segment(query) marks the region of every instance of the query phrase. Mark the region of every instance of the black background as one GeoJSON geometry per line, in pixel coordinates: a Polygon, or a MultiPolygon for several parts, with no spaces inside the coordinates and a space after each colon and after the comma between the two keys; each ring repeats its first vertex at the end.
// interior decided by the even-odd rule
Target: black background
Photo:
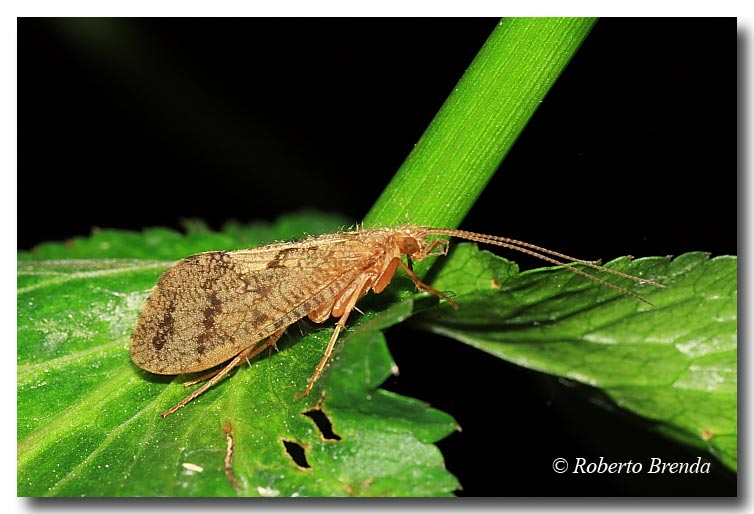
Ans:
{"type": "MultiPolygon", "coordinates": [[[[253,221],[307,208],[341,213],[359,221],[411,149],[495,25],[497,19],[341,19],[23,20],[18,23],[18,248],[27,249],[40,242],[87,234],[95,227],[142,228],[148,226],[180,227],[181,218],[200,218],[218,230],[226,220],[253,221]]],[[[463,225],[466,229],[523,239],[587,259],[608,259],[621,255],[674,255],[693,250],[735,255],[737,237],[736,70],[735,19],[601,19],[550,92],[463,225]]],[[[651,457],[694,462],[698,454],[647,431],[644,421],[602,408],[596,392],[511,365],[458,343],[398,327],[387,334],[401,374],[387,382],[390,389],[422,399],[454,415],[464,429],[439,443],[449,467],[470,495],[735,495],[735,476],[715,463],[711,476],[587,476],[554,474],[551,467],[554,457],[646,461],[651,457]]],[[[538,264],[510,254],[524,269],[538,264]]]]}

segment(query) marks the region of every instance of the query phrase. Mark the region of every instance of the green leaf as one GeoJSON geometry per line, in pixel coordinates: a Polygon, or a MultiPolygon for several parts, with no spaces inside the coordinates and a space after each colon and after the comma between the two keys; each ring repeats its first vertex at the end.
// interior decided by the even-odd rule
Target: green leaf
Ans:
{"type": "MultiPolygon", "coordinates": [[[[36,260],[32,254],[18,264],[18,494],[24,496],[349,496],[449,495],[459,484],[445,468],[440,452],[433,443],[458,428],[451,417],[415,400],[378,389],[395,368],[380,330],[408,317],[414,308],[411,295],[374,297],[382,306],[354,319],[338,344],[336,356],[310,397],[295,400],[320,359],[332,329],[302,324],[300,329],[292,328],[278,344],[279,350],[263,354],[166,419],[159,414],[188,394],[181,384],[187,377],[160,377],[134,367],[128,352],[129,335],[145,298],[163,270],[172,262],[136,259],[36,260]],[[236,492],[224,471],[227,440],[222,428],[230,421],[235,447],[231,469],[242,489],[236,492]],[[321,429],[306,412],[316,408],[328,418],[338,439],[321,429]],[[295,462],[285,444],[303,449],[305,461],[295,462]]],[[[73,245],[46,245],[39,251],[59,257],[70,253],[81,255],[83,246],[97,254],[115,249],[141,251],[155,234],[165,235],[183,248],[204,249],[229,235],[188,236],[184,242],[170,232],[154,229],[141,236],[106,230],[93,237],[98,244],[80,239],[73,245]]],[[[291,236],[280,231],[256,226],[238,229],[246,235],[261,231],[267,241],[291,236]]],[[[297,220],[307,233],[330,223],[307,215],[297,220]]]]}
{"type": "Polygon", "coordinates": [[[732,469],[736,469],[737,385],[737,306],[736,257],[724,256],[712,259],[700,252],[681,255],[674,259],[655,257],[636,260],[621,258],[608,263],[607,267],[664,284],[668,289],[632,285],[630,280],[609,278],[611,282],[639,293],[658,307],[652,307],[561,268],[541,269],[520,273],[512,263],[463,243],[433,273],[433,286],[456,294],[457,311],[443,304],[441,314],[427,313],[417,320],[424,328],[456,339],[516,364],[600,388],[619,406],[653,421],[658,430],[683,443],[706,449],[732,469]]]}

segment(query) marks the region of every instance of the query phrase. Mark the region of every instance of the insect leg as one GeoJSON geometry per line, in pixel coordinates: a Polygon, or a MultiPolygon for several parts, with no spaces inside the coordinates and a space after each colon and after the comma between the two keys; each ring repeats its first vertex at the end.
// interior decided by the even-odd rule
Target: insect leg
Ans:
{"type": "MultiPolygon", "coordinates": [[[[268,347],[275,345],[287,328],[283,327],[271,335],[261,344],[257,345],[253,345],[243,350],[223,367],[199,378],[202,379],[210,378],[200,387],[195,390],[185,398],[175,405],[161,414],[163,418],[176,411],[217,383],[244,360],[248,360],[252,358],[268,347]]],[[[194,380],[183,385],[189,385],[198,381],[194,380]]]]}
{"type": "Polygon", "coordinates": [[[294,397],[308,396],[314,385],[321,375],[332,353],[340,332],[345,325],[351,311],[355,309],[355,305],[358,299],[363,295],[364,286],[373,278],[367,275],[363,275],[360,280],[357,288],[348,288],[353,291],[344,308],[343,312],[335,326],[334,331],[329,341],[322,358],[316,367],[312,376],[311,376],[303,393],[297,393],[294,397]]]}
{"type": "Polygon", "coordinates": [[[432,287],[422,282],[416,274],[404,263],[400,259],[396,258],[398,264],[407,274],[412,280],[419,291],[431,293],[445,300],[455,308],[459,307],[453,300],[443,293],[432,287]]]}
{"type": "Polygon", "coordinates": [[[446,239],[433,239],[429,244],[424,251],[425,257],[434,257],[443,256],[447,255],[448,251],[449,241],[446,239]]]}
{"type": "Polygon", "coordinates": [[[191,380],[183,382],[183,387],[188,387],[205,381],[210,379],[216,375],[220,372],[222,368],[214,369],[207,373],[191,380]]]}

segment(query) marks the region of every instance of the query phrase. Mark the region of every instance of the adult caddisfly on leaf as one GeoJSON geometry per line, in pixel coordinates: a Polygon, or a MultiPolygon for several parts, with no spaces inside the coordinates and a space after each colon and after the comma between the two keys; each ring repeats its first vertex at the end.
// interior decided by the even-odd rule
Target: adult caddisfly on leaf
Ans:
{"type": "Polygon", "coordinates": [[[227,361],[226,365],[186,385],[208,380],[180,402],[163,413],[164,417],[180,408],[218,382],[235,367],[276,343],[290,325],[305,317],[320,324],[331,317],[339,318],[322,358],[308,382],[303,394],[307,396],[323,371],[339,335],[359,299],[371,290],[378,294],[385,289],[398,269],[403,269],[419,290],[434,294],[455,305],[446,295],[421,281],[403,260],[404,255],[409,262],[447,254],[449,240],[429,236],[448,236],[508,248],[566,268],[593,281],[651,305],[648,301],[635,293],[574,267],[576,263],[614,275],[659,287],[665,287],[652,281],[623,273],[518,240],[458,230],[405,226],[401,227],[361,230],[309,237],[298,241],[272,244],[249,249],[200,253],[183,259],[165,272],[148,298],[140,314],[131,338],[131,357],[137,365],[152,373],[171,375],[204,371],[227,361]]]}

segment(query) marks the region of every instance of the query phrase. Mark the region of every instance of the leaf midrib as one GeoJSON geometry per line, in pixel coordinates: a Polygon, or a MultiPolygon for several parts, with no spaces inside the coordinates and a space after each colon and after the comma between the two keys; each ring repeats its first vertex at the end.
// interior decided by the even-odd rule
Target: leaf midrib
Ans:
{"type": "MultiPolygon", "coordinates": [[[[102,270],[88,271],[80,271],[65,273],[54,272],[49,274],[55,277],[49,280],[39,282],[22,287],[17,288],[17,295],[20,296],[41,288],[62,284],[70,281],[77,280],[109,276],[145,270],[166,268],[175,261],[144,261],[136,260],[134,265],[129,267],[115,268],[110,268],[102,270]]],[[[92,263],[91,259],[83,261],[82,260],[56,261],[72,265],[85,262],[92,263]]],[[[21,269],[17,272],[19,276],[26,275],[38,275],[41,273],[27,273],[21,269]]],[[[106,262],[108,259],[103,259],[99,262],[106,262]]],[[[42,262],[56,262],[54,261],[39,261],[42,262]]]]}

